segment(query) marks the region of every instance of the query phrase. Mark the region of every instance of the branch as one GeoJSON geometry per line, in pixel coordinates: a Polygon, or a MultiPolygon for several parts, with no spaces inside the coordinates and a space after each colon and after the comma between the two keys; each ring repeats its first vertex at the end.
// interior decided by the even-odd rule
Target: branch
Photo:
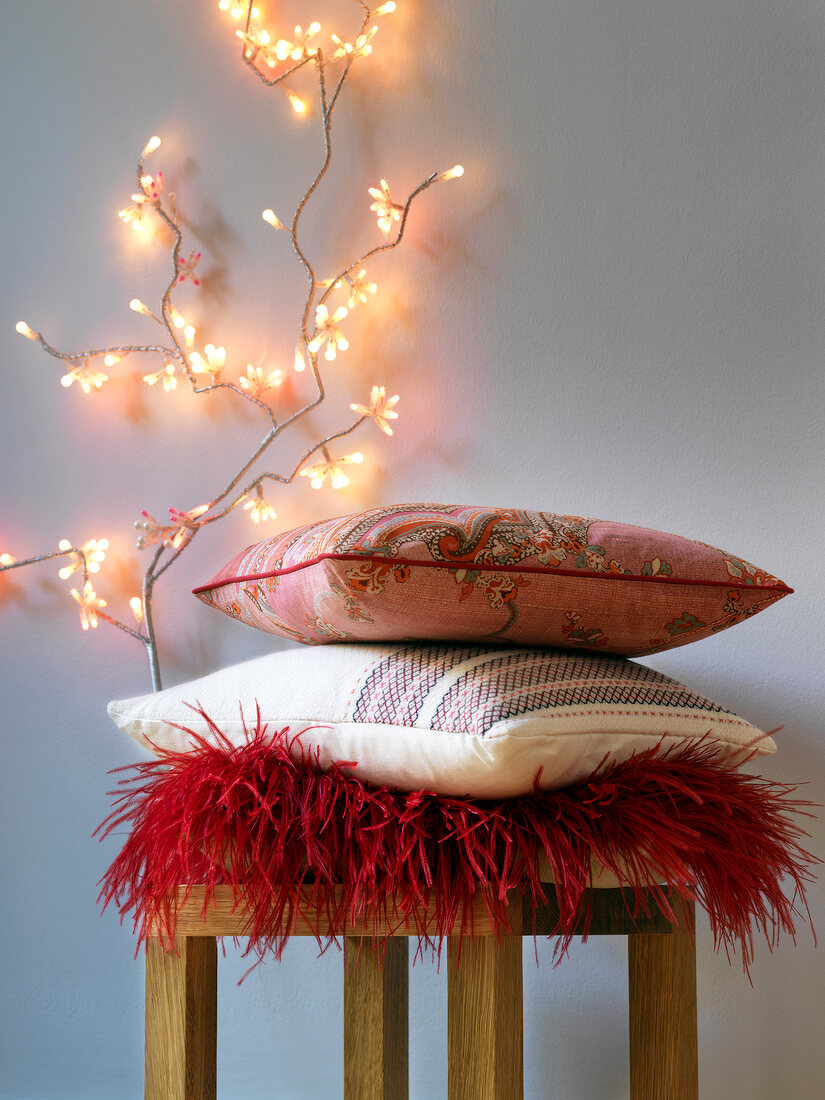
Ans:
{"type": "MultiPolygon", "coordinates": [[[[264,481],[287,485],[306,472],[317,488],[330,475],[335,488],[348,481],[337,464],[361,460],[360,453],[335,459],[327,449],[330,444],[355,432],[370,418],[389,435],[397,397],[386,398],[383,387],[373,386],[370,405],[351,405],[358,415],[352,422],[305,447],[286,472],[265,471],[248,480],[250,472],[279,437],[323,403],[327,396],[317,354],[325,342],[328,361],[348,345],[338,325],[348,311],[343,306],[330,316],[326,304],[333,290],[349,281],[352,307],[360,284],[349,275],[376,254],[394,249],[402,242],[412,202],[432,183],[458,173],[432,173],[410,193],[403,205],[393,203],[382,180],[389,216],[378,221],[400,222],[394,238],[369,249],[328,283],[319,283],[315,267],[300,239],[301,218],[329,169],[333,155],[332,126],[336,106],[354,62],[370,53],[376,28],[374,18],[394,10],[392,0],[372,10],[363,0],[354,0],[362,14],[360,31],[353,45],[333,36],[331,54],[311,44],[321,27],[313,22],[304,33],[296,27],[296,41],[281,39],[274,43],[266,32],[253,29],[253,2],[249,0],[242,38],[242,60],[266,87],[275,87],[310,64],[316,74],[323,143],[323,160],[299,201],[287,227],[268,211],[264,219],[289,233],[292,248],[308,279],[308,290],[300,320],[296,371],[308,364],[314,392],[297,410],[279,418],[262,395],[275,384],[277,371],[264,376],[261,368],[249,368],[239,384],[222,378],[226,357],[225,349],[207,344],[202,353],[195,350],[195,328],[184,320],[171,300],[176,286],[187,279],[199,286],[194,270],[201,255],[193,250],[183,260],[183,236],[173,202],[165,206],[163,177],[147,175],[144,163],[160,144],[159,138],[150,139],[137,162],[137,190],[132,196],[133,205],[119,212],[124,222],[141,228],[144,214],[153,212],[172,234],[171,277],[160,295],[158,314],[134,298],[130,308],[153,319],[165,331],[166,343],[122,344],[70,353],[60,352],[22,321],[17,329],[71,369],[63,381],[66,386],[77,380],[87,394],[103,385],[108,377],[89,365],[100,359],[109,367],[128,355],[159,355],[166,359],[162,370],[143,378],[150,385],[162,380],[164,390],[174,389],[179,368],[195,395],[228,389],[261,411],[268,426],[263,438],[210,502],[186,512],[171,508],[169,523],[160,523],[146,511],[136,525],[142,530],[138,546],[155,545],[144,574],[141,599],[133,598],[132,608],[145,625],[145,632],[130,627],[110,615],[90,584],[87,547],[65,549],[16,562],[7,555],[0,556],[0,572],[63,555],[78,555],[83,572],[83,593],[73,590],[85,630],[103,620],[142,642],[148,652],[154,689],[162,687],[153,612],[155,584],[192,542],[200,530],[226,517],[244,501],[256,521],[271,512],[261,492],[264,481]],[[340,70],[330,95],[326,80],[327,67],[340,63],[340,70]],[[279,64],[288,60],[287,67],[271,77],[262,72],[258,64],[279,64]],[[324,461],[310,466],[311,459],[320,453],[324,461]]],[[[361,301],[367,300],[365,292],[375,287],[361,282],[361,301]]]]}

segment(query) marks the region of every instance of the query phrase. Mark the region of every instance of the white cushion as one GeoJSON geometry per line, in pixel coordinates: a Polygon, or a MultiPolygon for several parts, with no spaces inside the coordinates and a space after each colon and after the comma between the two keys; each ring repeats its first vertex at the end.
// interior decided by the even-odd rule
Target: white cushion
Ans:
{"type": "Polygon", "coordinates": [[[704,736],[724,755],[738,752],[758,739],[757,754],[775,752],[775,743],[741,717],[660,673],[629,659],[564,650],[441,645],[341,645],[280,651],[156,693],[110,703],[109,713],[119,728],[147,747],[185,751],[193,742],[182,726],[211,741],[216,737],[195,707],[199,704],[235,746],[245,742],[244,724],[255,727],[257,705],[271,733],[287,728],[301,737],[295,751],[320,749],[320,767],[346,760],[348,770],[370,784],[481,798],[512,797],[539,788],[556,790],[588,777],[606,758],[618,762],[661,741],[666,749],[704,736]]]}

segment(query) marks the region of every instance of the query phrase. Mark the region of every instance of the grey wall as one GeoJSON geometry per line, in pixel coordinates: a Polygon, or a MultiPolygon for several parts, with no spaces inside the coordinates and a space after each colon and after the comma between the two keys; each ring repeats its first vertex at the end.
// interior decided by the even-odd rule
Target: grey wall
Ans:
{"type": "MultiPolygon", "coordinates": [[[[397,434],[391,444],[368,432],[360,441],[374,465],[345,496],[291,489],[277,502],[283,527],[383,501],[414,499],[510,504],[612,518],[687,534],[729,549],[788,579],[797,594],[737,629],[649,661],[767,728],[783,725],[778,756],[763,765],[771,779],[809,782],[805,795],[825,801],[822,714],[823,373],[825,262],[825,11],[817,0],[530,0],[514,5],[483,0],[401,1],[340,115],[339,160],[309,234],[329,268],[374,237],[364,189],[385,174],[400,191],[460,159],[466,178],[421,198],[405,249],[371,270],[381,289],[370,324],[329,373],[339,408],[379,379],[402,394],[397,434]]],[[[93,398],[59,387],[60,368],[13,332],[21,316],[66,348],[146,337],[150,326],[126,307],[135,294],[151,300],[166,271],[164,256],[139,247],[115,216],[133,188],[132,163],[152,132],[165,137],[156,161],[177,193],[192,243],[204,251],[199,311],[205,335],[226,345],[241,365],[260,357],[289,368],[303,276],[258,216],[265,205],[287,214],[318,160],[318,133],[254,83],[239,63],[225,18],[210,0],[32,0],[2,9],[3,290],[0,308],[3,472],[0,549],[18,556],[104,533],[113,541],[106,590],[114,603],[134,592],[130,526],[138,511],[197,505],[241,457],[260,428],[216,406],[142,391],[125,370],[93,398]]],[[[106,719],[105,701],[149,689],[142,652],[111,629],[83,636],[52,564],[17,573],[2,595],[2,1097],[118,1100],[142,1095],[142,971],[129,930],[95,909],[96,883],[118,846],[89,839],[107,809],[108,771],[139,755],[106,719]]],[[[751,988],[737,963],[715,955],[704,923],[698,930],[702,1100],[814,1100],[822,1095],[823,963],[809,932],[758,951],[751,988]]],[[[220,1059],[226,1095],[326,1100],[341,1094],[341,960],[299,942],[237,989],[245,964],[232,950],[222,968],[220,1059]]],[[[627,1096],[623,943],[591,941],[554,970],[546,944],[526,964],[527,1096],[595,1100],[627,1096]]],[[[241,517],[204,537],[177,567],[158,604],[168,682],[186,679],[270,648],[270,640],[211,614],[187,593],[251,537],[241,517]]],[[[423,963],[413,973],[413,1095],[420,1100],[444,1094],[444,975],[423,963]]],[[[313,8],[342,25],[351,5],[313,8]]],[[[812,849],[824,853],[822,820],[811,822],[812,849]]]]}

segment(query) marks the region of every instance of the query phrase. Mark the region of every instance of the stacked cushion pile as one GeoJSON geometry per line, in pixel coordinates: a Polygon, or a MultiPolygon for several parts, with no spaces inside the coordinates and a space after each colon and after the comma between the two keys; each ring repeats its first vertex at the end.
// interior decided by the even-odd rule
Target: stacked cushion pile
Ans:
{"type": "MultiPolygon", "coordinates": [[[[750,921],[792,928],[793,907],[780,894],[778,878],[789,873],[803,891],[806,859],[788,815],[787,793],[735,770],[742,759],[775,751],[774,741],[723,706],[629,658],[700,640],[749,618],[791,591],[782,581],[735,555],[683,537],[616,523],[542,512],[424,504],[388,507],[301,527],[245,549],[195,592],[203,602],[248,625],[311,647],[289,648],[162,692],[109,705],[117,725],[160,757],[142,769],[110,822],[132,825],[131,845],[110,871],[103,894],[135,910],[148,927],[162,887],[197,872],[211,882],[238,879],[239,867],[175,865],[183,822],[168,807],[189,802],[169,789],[171,769],[183,784],[208,783],[203,794],[238,820],[222,819],[220,851],[248,846],[250,821],[264,822],[269,848],[282,852],[287,825],[277,832],[273,804],[297,783],[325,783],[344,803],[350,831],[381,793],[381,822],[393,816],[396,847],[424,804],[449,817],[460,799],[461,812],[484,821],[489,863],[485,871],[454,825],[435,838],[428,818],[426,844],[436,844],[428,858],[455,868],[440,883],[468,900],[478,886],[502,885],[492,867],[509,844],[491,824],[511,816],[523,833],[525,812],[544,850],[526,847],[519,873],[541,892],[528,861],[542,855],[573,888],[573,908],[589,883],[593,856],[610,869],[639,889],[661,880],[706,904],[720,939],[740,938],[747,960],[750,921]],[[714,793],[702,786],[706,826],[735,807],[739,829],[727,830],[748,853],[732,848],[709,855],[694,819],[691,838],[679,826],[697,801],[689,787],[711,778],[714,793]],[[645,799],[655,787],[659,801],[642,824],[648,835],[628,838],[604,782],[645,799]],[[235,790],[245,767],[244,784],[260,791],[250,804],[232,802],[221,782],[235,790]],[[589,798],[599,825],[582,848],[580,816],[589,798]],[[726,913],[724,899],[736,897],[730,876],[743,876],[744,908],[726,913]],[[561,834],[572,866],[558,867],[561,834]]],[[[290,823],[302,852],[289,871],[365,878],[349,857],[320,855],[299,832],[321,827],[306,818],[306,790],[290,823]]],[[[370,854],[373,892],[384,868],[383,897],[406,871],[376,849],[370,854]]],[[[369,898],[352,882],[348,904],[369,905],[369,898]]]]}

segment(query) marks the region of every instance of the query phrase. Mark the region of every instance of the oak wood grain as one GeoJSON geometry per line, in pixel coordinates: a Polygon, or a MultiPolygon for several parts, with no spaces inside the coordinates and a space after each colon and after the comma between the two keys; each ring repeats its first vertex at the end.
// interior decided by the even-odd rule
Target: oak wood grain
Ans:
{"type": "MultiPolygon", "coordinates": [[[[300,892],[300,902],[287,919],[288,935],[322,937],[333,935],[375,938],[417,936],[418,932],[412,922],[390,907],[386,914],[348,921],[342,926],[333,926],[329,920],[327,904],[321,891],[312,887],[303,887],[300,892]]],[[[190,887],[179,887],[176,934],[188,936],[248,936],[251,918],[250,909],[243,903],[236,904],[231,886],[217,886],[213,897],[205,905],[206,887],[198,885],[190,887]]],[[[469,920],[475,935],[487,936],[495,934],[484,899],[483,892],[479,891],[474,898],[469,920]]],[[[433,924],[436,909],[435,902],[427,906],[419,906],[418,913],[426,923],[433,924]]],[[[341,897],[342,887],[329,888],[336,899],[341,897]]]]}
{"type": "Polygon", "coordinates": [[[521,897],[516,895],[510,905],[509,914],[512,933],[498,939],[489,936],[460,940],[452,936],[448,942],[448,1100],[523,1100],[523,1062],[521,897]]]}
{"type": "MultiPolygon", "coordinates": [[[[660,911],[652,897],[648,899],[648,913],[635,905],[635,895],[633,889],[609,888],[591,890],[587,900],[590,908],[589,923],[582,916],[571,931],[575,935],[583,935],[586,928],[588,936],[601,935],[672,935],[676,929],[673,923],[660,911]]],[[[558,930],[559,908],[551,887],[544,887],[548,897],[547,902],[534,909],[531,899],[525,896],[523,907],[523,935],[532,935],[535,921],[535,933],[539,936],[550,936],[558,930]]],[[[671,906],[676,907],[678,896],[665,891],[665,895],[669,898],[671,906]]]]}
{"type": "Polygon", "coordinates": [[[217,994],[217,954],[215,937],[175,937],[168,952],[156,939],[147,944],[146,969],[145,1041],[145,1100],[216,1100],[217,994]]]}
{"type": "MultiPolygon", "coordinates": [[[[242,936],[249,933],[250,912],[243,903],[236,905],[231,886],[216,886],[214,899],[205,906],[205,886],[192,886],[184,903],[186,888],[180,886],[177,928],[178,935],[195,936],[242,936]]],[[[615,888],[593,889],[590,894],[591,914],[589,935],[671,934],[675,927],[658,910],[652,900],[650,914],[633,913],[633,892],[615,888]]],[[[326,904],[318,904],[318,894],[312,894],[312,887],[301,890],[301,902],[291,916],[289,935],[315,936],[317,929],[322,937],[332,934],[347,936],[403,937],[417,934],[414,924],[397,914],[350,922],[344,927],[333,928],[328,920],[326,904]]],[[[548,902],[535,910],[535,931],[538,936],[552,935],[558,920],[558,909],[551,886],[547,886],[548,902]]],[[[478,936],[496,935],[480,890],[474,900],[472,912],[473,935],[478,936]]],[[[526,896],[523,902],[523,935],[533,935],[533,906],[526,896]]],[[[435,906],[419,908],[420,915],[427,923],[434,918],[435,906]]],[[[574,934],[581,934],[584,926],[580,921],[574,934]]],[[[340,898],[341,887],[333,887],[333,892],[340,898]]]]}
{"type": "Polygon", "coordinates": [[[409,967],[408,942],[406,938],[391,939],[380,951],[372,948],[369,942],[355,937],[346,937],[344,950],[344,1100],[408,1100],[408,977],[409,967]]]}
{"type": "Polygon", "coordinates": [[[629,1019],[631,1100],[698,1100],[697,1002],[695,944],[689,931],[693,926],[693,903],[680,903],[679,925],[672,936],[632,935],[628,937],[629,979],[629,1019]]]}

